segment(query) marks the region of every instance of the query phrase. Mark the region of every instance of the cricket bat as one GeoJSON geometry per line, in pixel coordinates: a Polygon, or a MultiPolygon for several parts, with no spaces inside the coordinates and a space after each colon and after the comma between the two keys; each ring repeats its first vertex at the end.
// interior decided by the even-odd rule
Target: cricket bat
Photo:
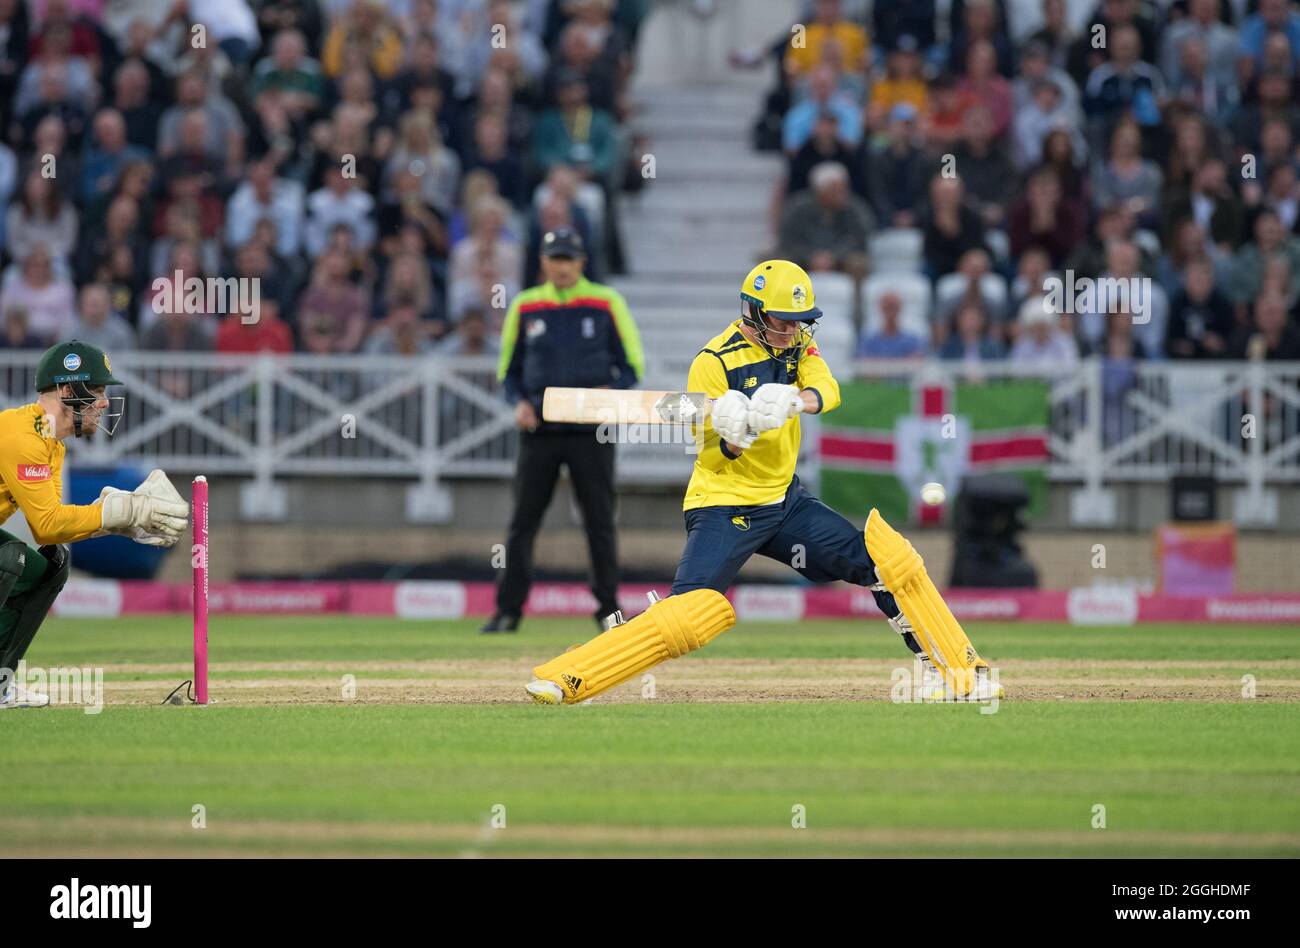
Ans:
{"type": "Polygon", "coordinates": [[[589,424],[701,424],[710,413],[714,400],[703,394],[690,392],[549,387],[544,390],[542,415],[544,421],[589,424]]]}

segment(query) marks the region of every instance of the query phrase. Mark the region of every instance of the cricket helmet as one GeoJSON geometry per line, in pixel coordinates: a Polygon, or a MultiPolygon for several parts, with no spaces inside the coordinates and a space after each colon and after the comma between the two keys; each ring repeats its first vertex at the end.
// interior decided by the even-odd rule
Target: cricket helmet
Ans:
{"type": "MultiPolygon", "coordinates": [[[[71,394],[61,400],[73,412],[75,435],[81,438],[84,433],[82,412],[97,403],[103,393],[92,390],[122,384],[113,374],[108,355],[97,346],[74,339],[51,347],[38,360],[35,376],[35,387],[38,392],[44,392],[65,384],[70,386],[71,394]]],[[[109,399],[110,407],[93,425],[111,436],[122,416],[125,397],[117,396],[109,399]]]]}
{"type": "Polygon", "coordinates": [[[745,277],[740,290],[742,320],[773,358],[780,352],[787,358],[798,358],[811,344],[815,322],[824,314],[816,305],[811,279],[804,269],[791,261],[774,259],[757,264],[745,277]],[[779,348],[773,345],[768,335],[774,331],[768,322],[768,317],[804,323],[790,344],[779,348]]]}
{"type": "Polygon", "coordinates": [[[741,300],[751,308],[780,319],[812,322],[822,317],[822,311],[816,307],[811,278],[800,266],[788,260],[772,259],[758,264],[746,275],[741,288],[741,300]]]}

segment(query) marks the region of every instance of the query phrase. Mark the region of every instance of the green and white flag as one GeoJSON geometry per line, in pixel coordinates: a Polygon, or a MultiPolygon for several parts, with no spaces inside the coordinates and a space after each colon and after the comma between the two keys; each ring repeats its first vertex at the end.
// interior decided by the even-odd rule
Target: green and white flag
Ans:
{"type": "Polygon", "coordinates": [[[920,384],[892,381],[853,382],[842,385],[842,406],[821,421],[821,493],[825,502],[857,522],[874,506],[890,521],[938,523],[944,506],[920,503],[920,486],[933,481],[945,486],[949,503],[958,495],[963,475],[1007,470],[1022,475],[1031,494],[1030,517],[1042,510],[1046,491],[1049,389],[1047,381],[1017,379],[977,383],[920,384]]]}

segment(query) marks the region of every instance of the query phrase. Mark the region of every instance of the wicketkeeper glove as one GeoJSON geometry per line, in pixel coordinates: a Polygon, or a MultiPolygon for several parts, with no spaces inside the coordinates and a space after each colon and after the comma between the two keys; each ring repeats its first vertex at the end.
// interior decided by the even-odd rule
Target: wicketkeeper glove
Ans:
{"type": "Polygon", "coordinates": [[[100,494],[102,514],[101,525],[104,533],[123,535],[145,545],[170,547],[178,540],[188,525],[189,505],[181,498],[162,470],[154,469],[136,491],[129,492],[106,486],[100,494]]]}
{"type": "Polygon", "coordinates": [[[798,386],[775,383],[767,383],[758,388],[751,399],[747,422],[750,429],[759,433],[780,428],[803,409],[803,401],[800,397],[798,386]]]}
{"type": "Polygon", "coordinates": [[[739,391],[729,390],[713,402],[712,419],[714,428],[724,441],[741,448],[750,448],[758,436],[749,428],[748,419],[750,412],[750,399],[739,391]]]}

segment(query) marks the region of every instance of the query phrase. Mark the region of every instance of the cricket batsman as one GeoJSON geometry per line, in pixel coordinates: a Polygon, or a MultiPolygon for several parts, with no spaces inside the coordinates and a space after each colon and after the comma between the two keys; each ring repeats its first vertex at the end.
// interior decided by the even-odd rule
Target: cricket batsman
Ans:
{"type": "Polygon", "coordinates": [[[687,389],[715,399],[683,503],[687,538],[669,597],[654,603],[647,611],[538,667],[526,691],[540,704],[572,704],[591,698],[664,661],[700,648],[735,624],[735,614],[724,594],[745,562],[755,553],[785,562],[814,583],[842,580],[869,588],[886,619],[923,663],[922,693],[929,700],[990,700],[1004,693],[946,605],[912,546],[872,508],[862,531],[809,493],[794,474],[800,443],[800,415],[828,412],[840,405],[839,386],[811,338],[819,317],[809,274],[791,261],[767,260],[751,270],[740,287],[741,316],[700,350],[690,368],[687,389]]]}
{"type": "Polygon", "coordinates": [[[49,703],[49,696],[25,689],[14,679],[16,670],[69,576],[69,552],[65,544],[108,533],[125,535],[144,544],[171,547],[188,525],[189,507],[160,470],[154,470],[138,489],[128,492],[106,486],[96,502],[88,505],[62,504],[62,471],[67,437],[87,437],[97,430],[111,436],[122,415],[123,397],[107,398],[106,387],[121,384],[113,375],[108,356],[97,347],[74,340],[48,348],[38,362],[35,383],[38,398],[30,404],[0,412],[0,525],[21,509],[39,548],[34,549],[0,528],[0,709],[43,707],[49,703]]]}

